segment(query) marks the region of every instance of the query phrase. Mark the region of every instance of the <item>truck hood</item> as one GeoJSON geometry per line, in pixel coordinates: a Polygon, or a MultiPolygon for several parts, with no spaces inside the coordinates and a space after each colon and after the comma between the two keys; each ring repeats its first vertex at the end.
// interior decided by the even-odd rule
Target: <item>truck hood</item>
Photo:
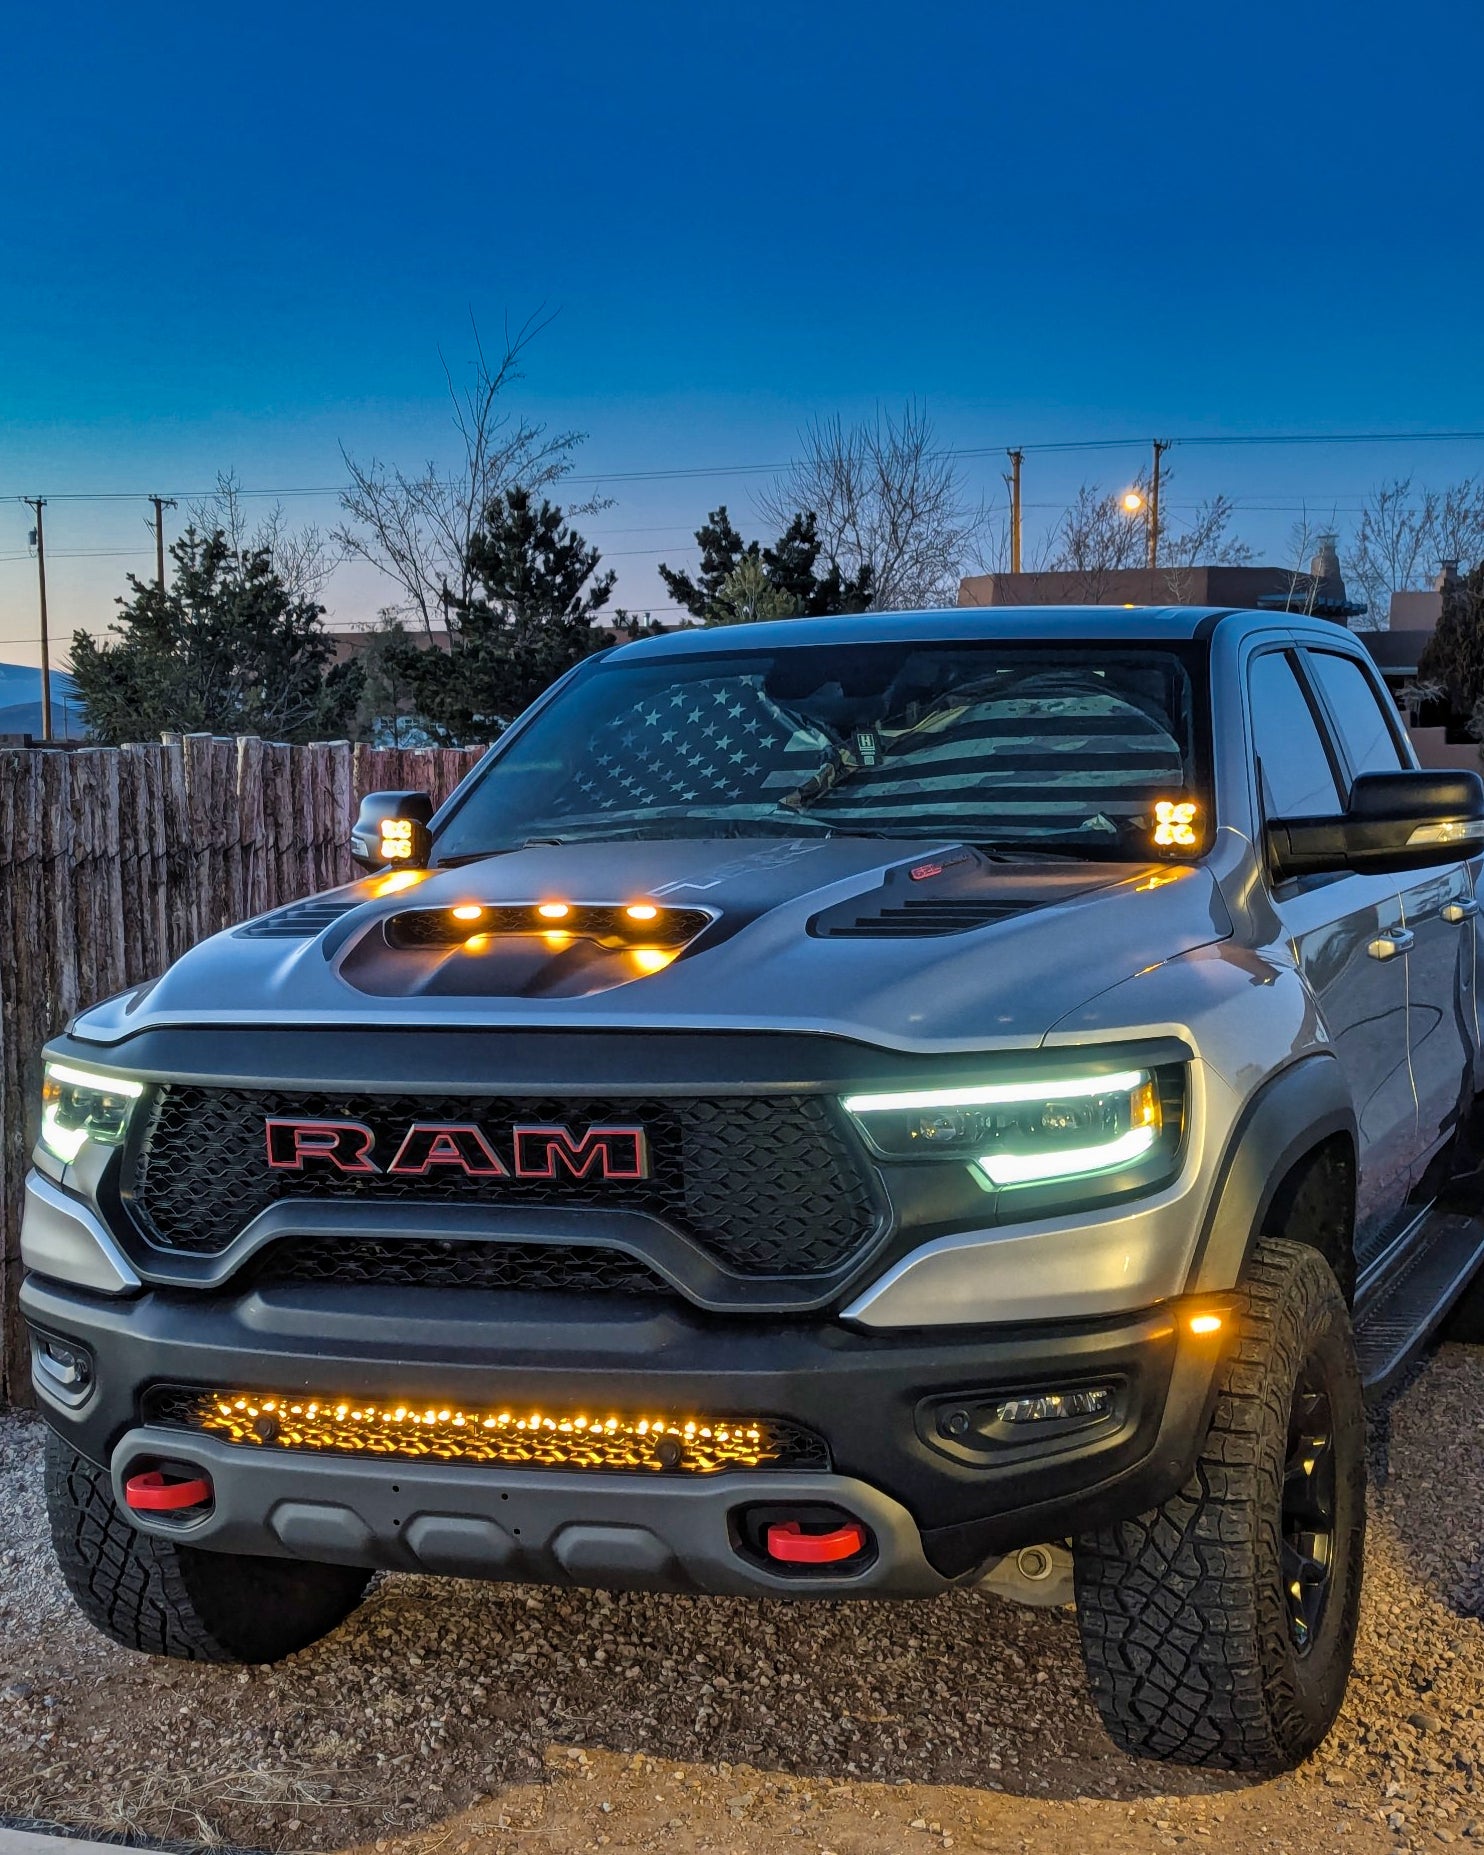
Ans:
{"type": "Polygon", "coordinates": [[[1099,991],[1233,931],[1215,880],[1202,866],[1106,864],[1058,859],[993,861],[963,844],[835,839],[648,840],[530,847],[451,870],[370,877],[209,938],[151,985],[105,1002],[80,1016],[73,1034],[107,1045],[162,1026],[473,1026],[580,1029],[747,1029],[827,1033],[905,1051],[1027,1046],[1099,991]],[[636,923],[625,912],[635,903],[660,912],[636,923]],[[569,917],[536,917],[565,902],[569,917]]]}

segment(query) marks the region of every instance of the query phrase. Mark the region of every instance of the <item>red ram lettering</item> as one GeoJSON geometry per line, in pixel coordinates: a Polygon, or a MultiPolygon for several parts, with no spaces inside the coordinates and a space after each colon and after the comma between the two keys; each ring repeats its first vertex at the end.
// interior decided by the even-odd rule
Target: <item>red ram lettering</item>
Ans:
{"type": "Polygon", "coordinates": [[[303,1171],[309,1161],[323,1161],[343,1174],[374,1174],[379,1170],[369,1157],[375,1138],[374,1131],[363,1123],[277,1119],[266,1120],[267,1159],[271,1169],[303,1171]]]}
{"type": "Polygon", "coordinates": [[[425,1175],[434,1167],[455,1166],[471,1177],[508,1177],[506,1168],[481,1129],[475,1124],[436,1123],[416,1123],[409,1130],[388,1169],[391,1174],[425,1175]]]}
{"type": "Polygon", "coordinates": [[[591,1125],[579,1139],[565,1125],[516,1126],[513,1131],[516,1177],[555,1179],[559,1163],[572,1177],[585,1178],[592,1174],[607,1180],[637,1180],[649,1177],[649,1162],[646,1135],[641,1127],[591,1125]]]}

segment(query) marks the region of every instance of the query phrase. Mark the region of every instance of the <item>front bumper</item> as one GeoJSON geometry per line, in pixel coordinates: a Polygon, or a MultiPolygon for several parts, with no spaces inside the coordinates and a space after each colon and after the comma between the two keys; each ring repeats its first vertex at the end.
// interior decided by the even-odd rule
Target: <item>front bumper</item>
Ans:
{"type": "MultiPolygon", "coordinates": [[[[1159,1505],[1187,1479],[1207,1424],[1222,1339],[1191,1335],[1180,1303],[1093,1321],[896,1334],[855,1332],[834,1320],[726,1319],[670,1304],[616,1307],[595,1297],[284,1287],[226,1297],[163,1289],[111,1300],[32,1276],[22,1288],[22,1311],[34,1332],[88,1348],[96,1373],[86,1397],[68,1402],[38,1369],[35,1387],[49,1421],[82,1453],[122,1478],[147,1459],[194,1463],[209,1472],[217,1493],[211,1514],[188,1525],[191,1543],[222,1550],[511,1578],[714,1591],[804,1589],[748,1561],[735,1547],[738,1514],[752,1505],[830,1504],[867,1523],[877,1543],[873,1562],[847,1577],[811,1576],[810,1593],[916,1594],[969,1578],[1005,1552],[1109,1523],[1159,1505]],[[828,1446],[828,1473],[729,1470],[713,1474],[544,1469],[355,1457],[242,1444],[145,1422],[147,1393],[163,1385],[368,1399],[770,1416],[808,1427],[828,1446]],[[1093,1384],[1115,1388],[1110,1414],[1085,1429],[968,1445],[948,1433],[946,1413],[1012,1397],[1093,1384]]],[[[183,1538],[179,1521],[130,1514],[134,1524],[183,1538]]]]}

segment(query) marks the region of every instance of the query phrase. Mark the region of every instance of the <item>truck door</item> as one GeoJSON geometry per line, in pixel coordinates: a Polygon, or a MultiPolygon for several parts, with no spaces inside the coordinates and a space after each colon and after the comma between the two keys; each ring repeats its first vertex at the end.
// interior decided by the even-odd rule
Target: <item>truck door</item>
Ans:
{"type": "MultiPolygon", "coordinates": [[[[1402,902],[1393,878],[1348,873],[1304,878],[1274,885],[1270,895],[1299,969],[1308,983],[1332,1046],[1346,1074],[1357,1117],[1360,1146],[1357,1171],[1356,1249],[1362,1260],[1408,1195],[1417,1143],[1417,1113],[1408,1053],[1407,962],[1401,955],[1402,902]]],[[[1260,801],[1264,817],[1335,815],[1342,811],[1342,767],[1321,723],[1317,701],[1300,674],[1295,651],[1279,647],[1255,654],[1249,665],[1249,704],[1260,801]]]]}
{"type": "MultiPolygon", "coordinates": [[[[1476,909],[1468,867],[1456,859],[1397,877],[1401,898],[1407,977],[1410,1062],[1418,1105],[1417,1139],[1413,1159],[1414,1180],[1453,1130],[1472,1093],[1474,1000],[1472,917],[1476,909]]],[[[1395,707],[1359,661],[1341,653],[1309,648],[1303,653],[1346,764],[1347,783],[1359,773],[1412,766],[1413,760],[1402,742],[1395,707]]]]}

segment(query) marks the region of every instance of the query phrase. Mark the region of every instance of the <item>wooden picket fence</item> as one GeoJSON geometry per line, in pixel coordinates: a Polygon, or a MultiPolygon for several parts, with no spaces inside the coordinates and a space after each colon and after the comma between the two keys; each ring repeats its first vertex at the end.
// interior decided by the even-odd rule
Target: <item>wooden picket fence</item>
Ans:
{"type": "Polygon", "coordinates": [[[297,746],[195,735],[120,749],[0,750],[0,1404],[27,1400],[29,1374],[16,1301],[20,1281],[19,1230],[24,1175],[37,1129],[40,1047],[80,1008],[158,973],[196,942],[236,921],[348,880],[356,873],[346,850],[355,803],[369,789],[425,788],[440,802],[479,758],[480,749],[376,749],[342,743],[297,746]]]}

